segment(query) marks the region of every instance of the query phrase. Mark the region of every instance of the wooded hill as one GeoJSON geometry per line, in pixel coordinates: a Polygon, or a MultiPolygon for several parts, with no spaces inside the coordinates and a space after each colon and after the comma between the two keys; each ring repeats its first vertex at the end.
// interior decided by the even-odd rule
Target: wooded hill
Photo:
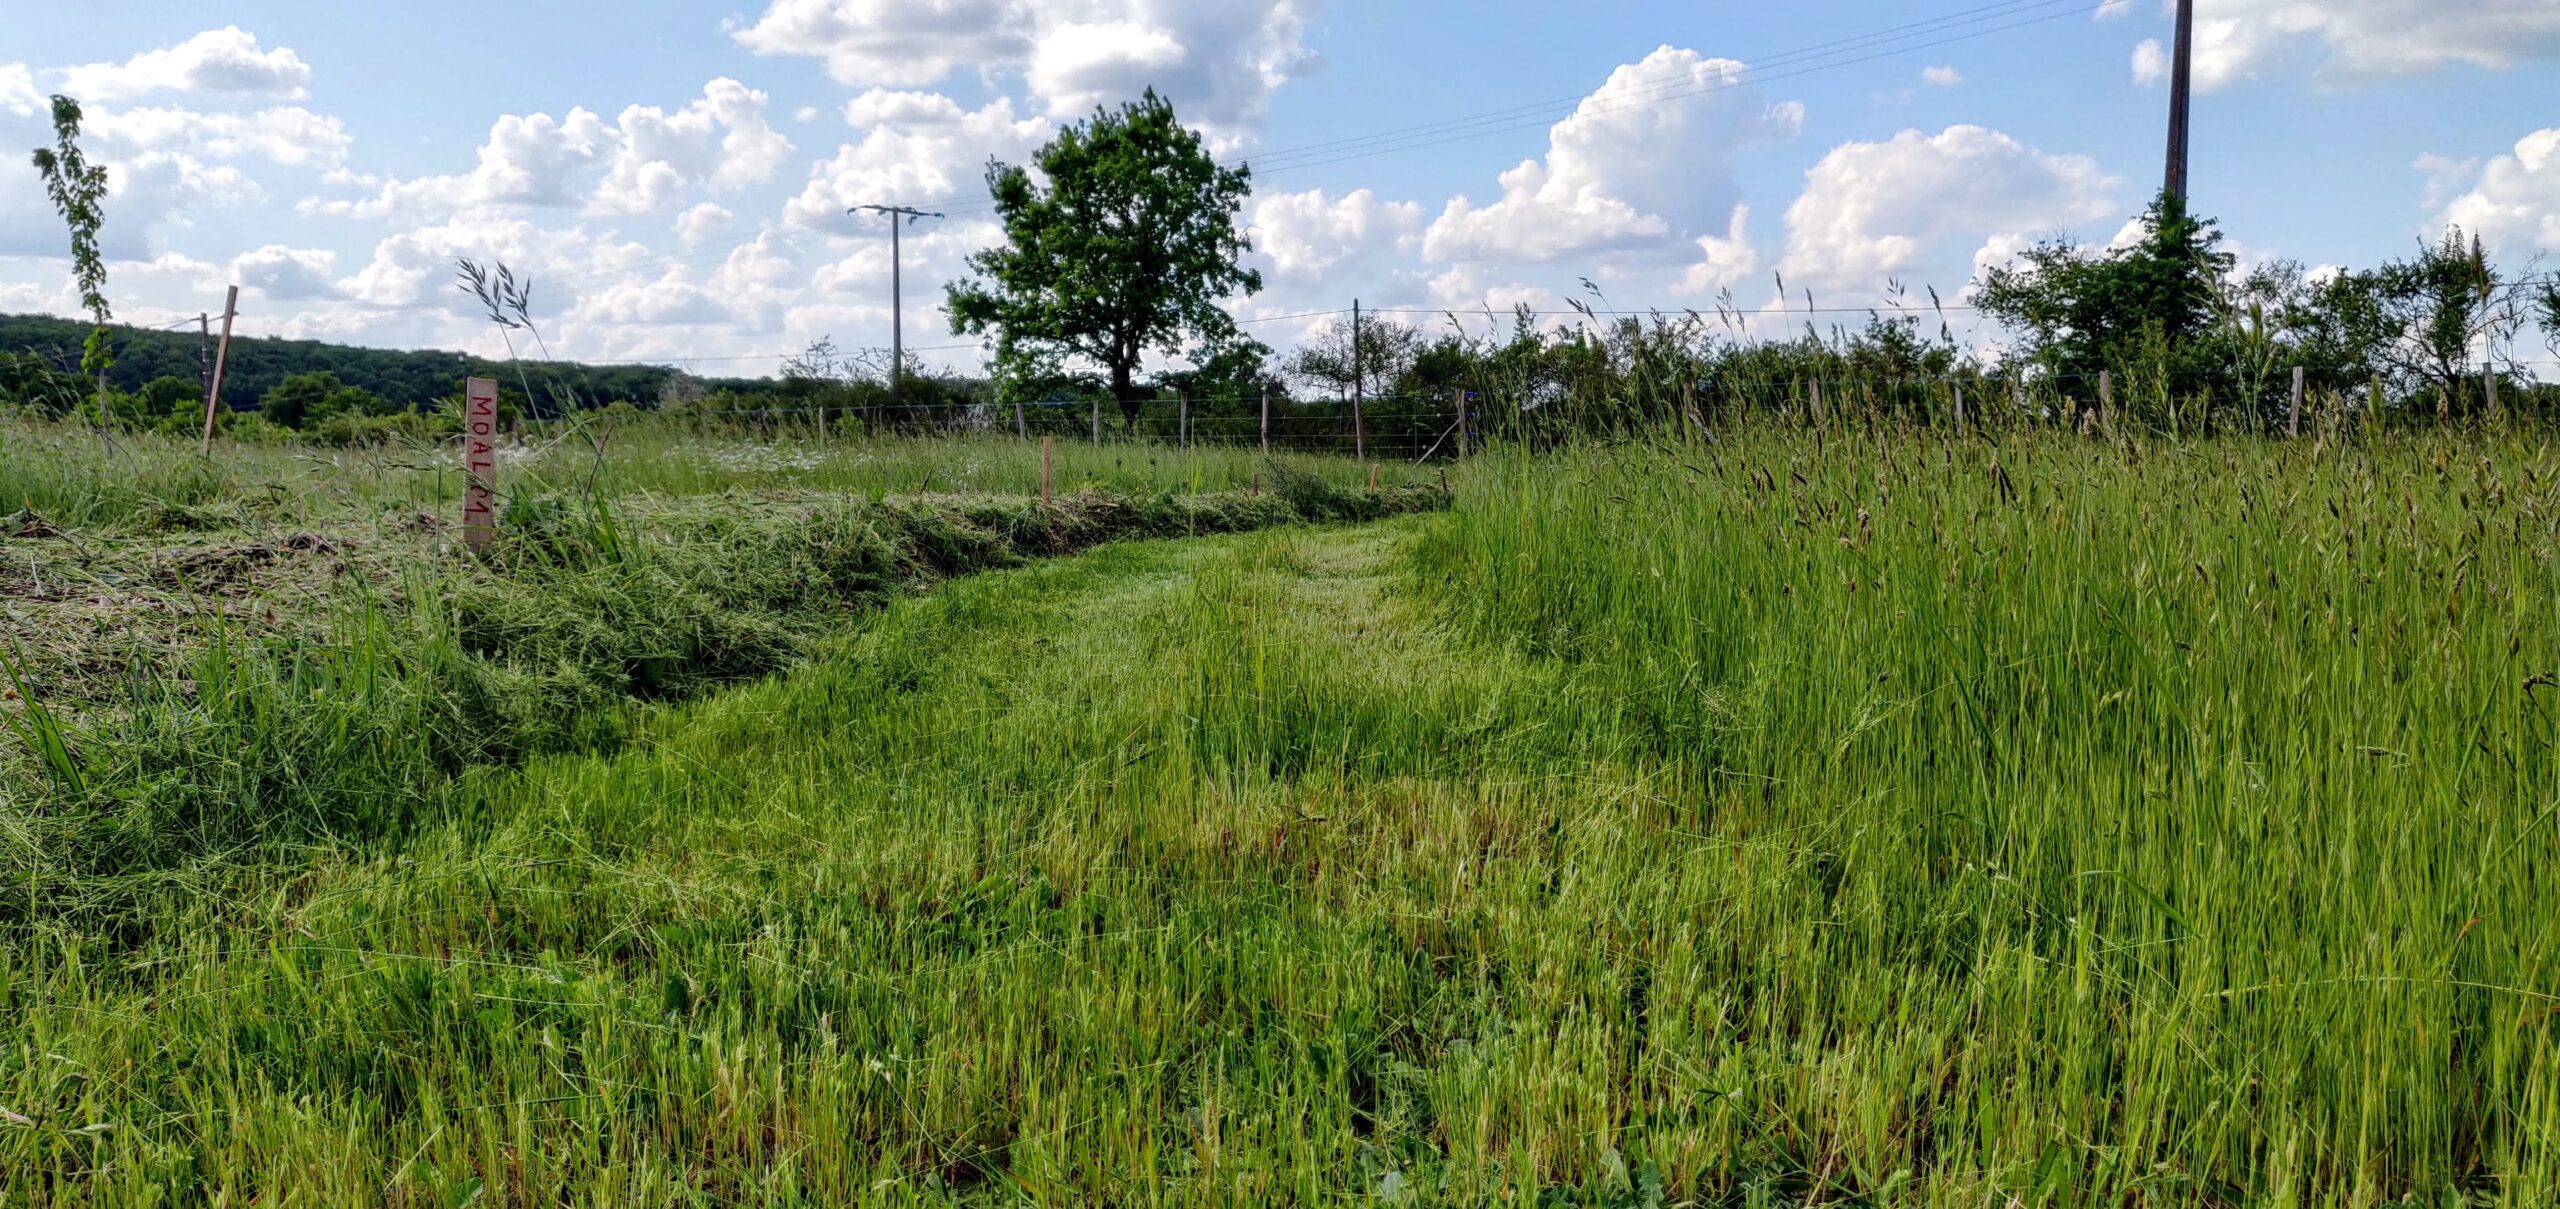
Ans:
{"type": "MultiPolygon", "coordinates": [[[[453,351],[376,349],[317,341],[234,336],[225,375],[224,399],[234,409],[251,408],[286,376],[328,370],[344,382],[405,407],[421,406],[457,392],[466,376],[496,377],[514,387],[518,368],[453,351]]],[[[539,399],[574,397],[594,406],[624,400],[645,406],[653,404],[676,371],[662,366],[603,366],[529,360],[521,367],[539,399]]],[[[199,332],[146,330],[113,325],[116,363],[108,376],[114,387],[129,393],[164,375],[195,380],[201,371],[199,332]]],[[[67,372],[77,372],[88,323],[37,315],[0,315],[0,353],[35,354],[67,372]]],[[[770,389],[772,382],[752,379],[705,380],[705,388],[770,389]]]]}

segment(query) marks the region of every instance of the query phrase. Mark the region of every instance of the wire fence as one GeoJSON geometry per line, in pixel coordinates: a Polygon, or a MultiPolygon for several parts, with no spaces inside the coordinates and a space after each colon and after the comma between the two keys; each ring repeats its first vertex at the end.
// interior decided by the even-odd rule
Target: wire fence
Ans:
{"type": "Polygon", "coordinates": [[[1583,435],[1635,435],[1668,427],[1707,432],[1748,418],[1818,429],[1885,428],[1988,432],[2045,426],[2092,434],[2140,431],[2193,434],[2251,432],[2290,436],[2351,426],[2440,424],[2560,418],[2560,387],[2487,371],[2436,383],[2352,382],[2290,367],[2269,367],[2237,381],[2227,373],[2136,372],[1663,378],[1582,385],[1552,381],[1489,389],[1459,388],[1358,398],[1154,397],[1128,404],[1099,398],[850,405],[771,402],[670,408],[671,418],[703,427],[830,442],[874,436],[970,435],[1164,447],[1324,454],[1380,460],[1448,460],[1498,441],[1540,446],[1583,435]]]}

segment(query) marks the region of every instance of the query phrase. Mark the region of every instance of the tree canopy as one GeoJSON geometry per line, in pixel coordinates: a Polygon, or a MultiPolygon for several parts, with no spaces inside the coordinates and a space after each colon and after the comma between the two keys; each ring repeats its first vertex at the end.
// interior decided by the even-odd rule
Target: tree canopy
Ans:
{"type": "Polygon", "coordinates": [[[1221,304],[1229,295],[1259,292],[1261,276],[1239,264],[1252,247],[1236,221],[1251,184],[1247,167],[1220,167],[1167,101],[1150,89],[1142,99],[1065,128],[1025,166],[992,161],[986,178],[1004,229],[1005,243],[970,258],[976,276],[948,286],[948,310],[954,334],[995,335],[995,369],[1002,379],[1035,390],[1088,366],[1099,368],[1130,423],[1152,389],[1139,380],[1146,355],[1186,356],[1199,367],[1230,362],[1242,336],[1221,304]]]}
{"type": "Polygon", "coordinates": [[[2218,327],[2223,281],[2237,261],[2223,246],[2218,224],[2193,217],[2179,200],[2163,194],[2141,217],[2142,238],[2126,247],[2097,252],[2067,240],[2049,240],[2026,252],[2019,263],[1990,271],[1976,299],[1982,311],[2010,325],[2023,337],[2029,356],[2053,374],[2087,374],[2166,351],[2179,362],[2168,370],[2176,378],[2225,360],[2207,337],[2218,327]]]}

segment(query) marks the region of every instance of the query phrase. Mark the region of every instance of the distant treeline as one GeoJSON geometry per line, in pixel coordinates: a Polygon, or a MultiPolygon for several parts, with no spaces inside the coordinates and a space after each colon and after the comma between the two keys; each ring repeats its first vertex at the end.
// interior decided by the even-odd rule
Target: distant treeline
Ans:
{"type": "MultiPolygon", "coordinates": [[[[518,368],[455,352],[386,350],[315,341],[234,336],[226,368],[224,398],[233,410],[249,410],[289,376],[324,371],[403,410],[430,410],[438,400],[454,395],[467,376],[500,378],[517,387],[518,368]]],[[[654,405],[679,371],[661,366],[603,366],[527,360],[521,368],[539,412],[550,399],[575,398],[592,407],[623,400],[644,407],[654,405]]],[[[113,330],[115,363],[108,376],[111,387],[130,394],[161,378],[199,379],[202,353],[198,330],[147,330],[116,326],[113,330]]],[[[76,372],[89,326],[86,322],[31,315],[0,315],[0,353],[35,356],[64,371],[76,372]]],[[[772,382],[752,379],[699,380],[708,390],[769,391],[772,382]]]]}

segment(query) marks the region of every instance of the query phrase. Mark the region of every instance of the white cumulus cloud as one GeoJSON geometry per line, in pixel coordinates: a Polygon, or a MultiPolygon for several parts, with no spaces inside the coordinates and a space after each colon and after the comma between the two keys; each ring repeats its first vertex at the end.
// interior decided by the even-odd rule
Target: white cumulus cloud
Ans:
{"type": "Polygon", "coordinates": [[[765,120],[766,94],[725,78],[709,82],[702,97],[673,113],[655,106],[629,105],[613,124],[581,106],[558,119],[546,113],[501,116],[492,126],[469,172],[386,181],[346,173],[333,176],[333,183],[360,184],[374,191],[367,197],[305,199],[304,212],[352,218],[434,217],[485,206],[583,207],[593,213],[646,213],[669,209],[695,190],[725,192],[771,180],[789,159],[794,147],[765,120]]]}
{"type": "Polygon", "coordinates": [[[965,69],[983,75],[1020,74],[1035,105],[1051,117],[1071,117],[1097,103],[1121,101],[1151,86],[1174,101],[1187,119],[1229,139],[1258,126],[1276,87],[1313,69],[1318,60],[1301,41],[1313,0],[1075,0],[1069,4],[1026,0],[771,0],[761,16],[732,30],[738,43],[759,54],[819,58],[835,81],[853,87],[913,88],[934,85],[965,69]]]}
{"type": "Polygon", "coordinates": [[[1678,287],[1684,292],[1693,295],[1711,294],[1740,284],[1747,279],[1756,277],[1764,266],[1763,257],[1748,233],[1751,208],[1743,204],[1734,208],[1727,230],[1721,234],[1702,236],[1696,242],[1702,257],[1687,270],[1678,287]]]}
{"type": "Polygon", "coordinates": [[[262,49],[256,36],[233,25],[197,34],[174,46],[142,52],[121,63],[99,63],[71,67],[64,71],[65,91],[90,102],[113,102],[162,91],[261,95],[293,99],[305,97],[312,70],[291,48],[262,49]]]}
{"type": "Polygon", "coordinates": [[[851,206],[952,197],[977,191],[989,156],[1019,163],[1048,138],[1052,128],[1044,119],[1017,117],[1011,99],[1000,98],[976,110],[965,110],[947,96],[927,92],[871,90],[846,105],[846,122],[866,130],[860,141],[841,145],[834,157],[813,165],[807,185],[785,207],[785,221],[806,223],[837,218],[851,206]]]}
{"type": "Polygon", "coordinates": [[[48,100],[36,87],[31,70],[23,63],[0,64],[0,110],[21,117],[33,116],[45,110],[48,100]]]}
{"type": "Polygon", "coordinates": [[[173,107],[146,107],[88,114],[88,130],[103,140],[146,151],[186,149],[219,159],[261,158],[283,166],[329,170],[343,165],[353,142],[340,119],[296,106],[271,108],[251,113],[208,113],[173,107]]]}
{"type": "Polygon", "coordinates": [[[1932,136],[1910,129],[1885,142],[1849,142],[1834,149],[1808,172],[1806,188],[1787,212],[1788,238],[1782,269],[1792,282],[1838,290],[1868,288],[1915,269],[1953,272],[1951,252],[1975,249],[1989,240],[2051,232],[2115,214],[2119,182],[2087,156],[2045,153],[1999,131],[1959,124],[1932,136]]]}
{"type": "Polygon", "coordinates": [[[1262,196],[1252,203],[1250,229],[1256,251],[1268,260],[1273,278],[1321,281],[1352,261],[1410,251],[1423,225],[1424,211],[1417,203],[1386,201],[1367,188],[1334,198],[1319,190],[1262,196]]]}
{"type": "Polygon", "coordinates": [[[1743,63],[1664,45],[1637,63],[1622,66],[1551,130],[1546,158],[1526,160],[1501,175],[1502,197],[1481,207],[1462,195],[1451,200],[1426,234],[1423,253],[1434,260],[1480,259],[1544,261],[1673,242],[1700,225],[1724,226],[1739,198],[1728,162],[1739,149],[1792,137],[1802,127],[1803,107],[1793,103],[1769,105],[1759,99],[1743,63]]]}
{"type": "Polygon", "coordinates": [[[681,242],[688,247],[696,246],[711,236],[728,227],[735,217],[730,211],[716,203],[704,202],[692,207],[679,216],[674,228],[681,242]]]}
{"type": "MultiPolygon", "coordinates": [[[[2293,68],[2335,81],[2356,82],[2422,73],[2457,64],[2500,70],[2560,58],[2560,4],[2550,0],[2201,0],[2197,7],[2194,67],[2197,87],[2209,92],[2293,68]]],[[[2147,82],[2165,77],[2167,53],[2155,40],[2136,50],[2136,79],[2147,82]]]]}
{"type": "Polygon", "coordinates": [[[2478,236],[2489,249],[2503,258],[2518,258],[2530,254],[2560,252],[2560,127],[2540,129],[2519,140],[2510,154],[2492,158],[2480,170],[2472,187],[2445,206],[2439,217],[2442,224],[2457,225],[2478,236]]]}
{"type": "Polygon", "coordinates": [[[639,213],[669,209],[689,189],[700,185],[719,193],[771,180],[795,150],[789,140],[773,129],[765,117],[767,94],[722,77],[707,84],[703,96],[672,114],[656,106],[629,105],[618,118],[617,149],[606,177],[591,202],[597,211],[639,213]]]}

